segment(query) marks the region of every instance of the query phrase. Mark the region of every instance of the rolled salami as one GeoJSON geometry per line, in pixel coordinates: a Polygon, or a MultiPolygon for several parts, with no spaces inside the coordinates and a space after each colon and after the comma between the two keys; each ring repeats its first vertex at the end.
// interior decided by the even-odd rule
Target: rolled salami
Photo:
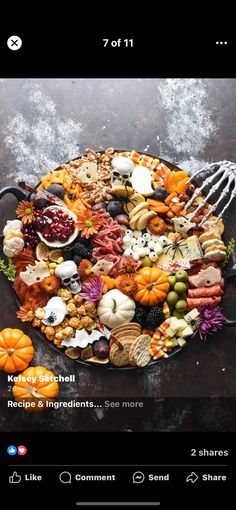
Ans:
{"type": "Polygon", "coordinates": [[[203,305],[219,304],[221,300],[221,296],[217,296],[219,297],[211,297],[193,298],[187,298],[187,301],[188,309],[191,310],[200,306],[203,305]]]}
{"type": "Polygon", "coordinates": [[[191,298],[211,297],[212,296],[219,296],[223,294],[223,291],[220,285],[218,284],[208,287],[200,287],[193,289],[189,289],[188,292],[188,297],[191,298]]]}

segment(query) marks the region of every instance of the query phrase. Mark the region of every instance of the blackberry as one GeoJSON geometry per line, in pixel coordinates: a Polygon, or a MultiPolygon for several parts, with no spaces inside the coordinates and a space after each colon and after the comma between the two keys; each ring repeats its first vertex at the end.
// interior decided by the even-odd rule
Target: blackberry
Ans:
{"type": "Polygon", "coordinates": [[[133,320],[133,321],[138,323],[143,327],[145,328],[146,326],[146,318],[149,310],[150,309],[146,307],[137,303],[136,304],[135,310],[135,314],[133,320]]]}
{"type": "Polygon", "coordinates": [[[22,226],[22,231],[25,243],[25,247],[31,246],[34,250],[35,249],[39,241],[37,233],[33,224],[27,224],[22,226]]]}
{"type": "Polygon", "coordinates": [[[89,259],[89,261],[92,257],[92,249],[90,243],[87,243],[81,242],[81,238],[76,242],[68,246],[63,249],[63,256],[65,260],[75,260],[76,257],[76,264],[78,259],[82,260],[83,259],[89,259]]]}
{"type": "Polygon", "coordinates": [[[78,255],[74,255],[73,258],[74,261],[77,266],[79,265],[82,260],[82,258],[78,255]]]}
{"type": "Polygon", "coordinates": [[[146,319],[146,327],[152,330],[154,330],[165,320],[165,316],[164,315],[161,307],[157,306],[153,306],[148,313],[146,319]]]}

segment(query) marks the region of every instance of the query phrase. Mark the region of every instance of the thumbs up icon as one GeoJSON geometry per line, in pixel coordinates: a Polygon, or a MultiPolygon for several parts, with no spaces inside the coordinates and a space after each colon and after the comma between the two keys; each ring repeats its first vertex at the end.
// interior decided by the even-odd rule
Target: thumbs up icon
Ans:
{"type": "Polygon", "coordinates": [[[9,483],[20,483],[21,481],[21,476],[17,474],[16,470],[9,478],[9,483]]]}

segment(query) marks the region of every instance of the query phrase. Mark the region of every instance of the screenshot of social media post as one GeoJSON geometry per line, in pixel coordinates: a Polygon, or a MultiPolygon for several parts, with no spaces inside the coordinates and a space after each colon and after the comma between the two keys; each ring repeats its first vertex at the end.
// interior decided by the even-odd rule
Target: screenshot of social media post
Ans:
{"type": "MultiPolygon", "coordinates": [[[[236,394],[235,345],[236,310],[235,305],[236,247],[236,161],[235,146],[236,78],[227,76],[172,75],[150,72],[146,78],[138,70],[136,76],[88,76],[57,72],[55,77],[29,71],[23,77],[13,66],[26,58],[24,34],[8,36],[5,42],[5,54],[11,58],[11,70],[0,78],[0,281],[1,295],[0,332],[0,429],[7,468],[6,482],[18,499],[27,487],[39,489],[52,482],[58,497],[67,493],[71,507],[168,507],[169,488],[176,486],[177,498],[185,490],[184,504],[195,490],[200,502],[205,488],[221,496],[230,488],[232,451],[228,437],[232,439],[236,424],[235,398],[236,394]],[[124,447],[119,452],[118,435],[124,447]]],[[[112,52],[135,53],[138,43],[133,35],[129,37],[103,37],[98,40],[99,50],[110,57],[112,52]]],[[[214,39],[213,47],[223,57],[230,43],[224,38],[214,39]]],[[[116,67],[112,60],[111,75],[116,67]]]]}
{"type": "Polygon", "coordinates": [[[4,409],[2,428],[6,430],[37,430],[72,431],[133,429],[141,431],[203,429],[221,430],[232,424],[232,416],[221,403],[221,399],[235,397],[235,360],[232,336],[236,315],[233,297],[235,269],[234,174],[236,167],[233,162],[236,84],[235,79],[2,79],[0,85],[2,102],[1,157],[1,191],[2,257],[0,262],[2,295],[0,349],[1,387],[4,409]],[[204,416],[192,415],[190,399],[207,399],[204,416]],[[165,398],[170,399],[170,412],[156,420],[165,398]],[[225,423],[214,421],[217,408],[224,414],[225,423]],[[221,161],[221,152],[227,160],[221,161]]]}

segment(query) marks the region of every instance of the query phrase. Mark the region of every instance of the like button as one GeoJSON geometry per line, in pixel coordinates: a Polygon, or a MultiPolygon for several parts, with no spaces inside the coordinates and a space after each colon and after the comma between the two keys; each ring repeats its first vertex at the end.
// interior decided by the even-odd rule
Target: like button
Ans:
{"type": "Polygon", "coordinates": [[[16,473],[18,472],[13,472],[13,473],[9,478],[9,483],[20,483],[21,481],[21,476],[16,473]]]}

